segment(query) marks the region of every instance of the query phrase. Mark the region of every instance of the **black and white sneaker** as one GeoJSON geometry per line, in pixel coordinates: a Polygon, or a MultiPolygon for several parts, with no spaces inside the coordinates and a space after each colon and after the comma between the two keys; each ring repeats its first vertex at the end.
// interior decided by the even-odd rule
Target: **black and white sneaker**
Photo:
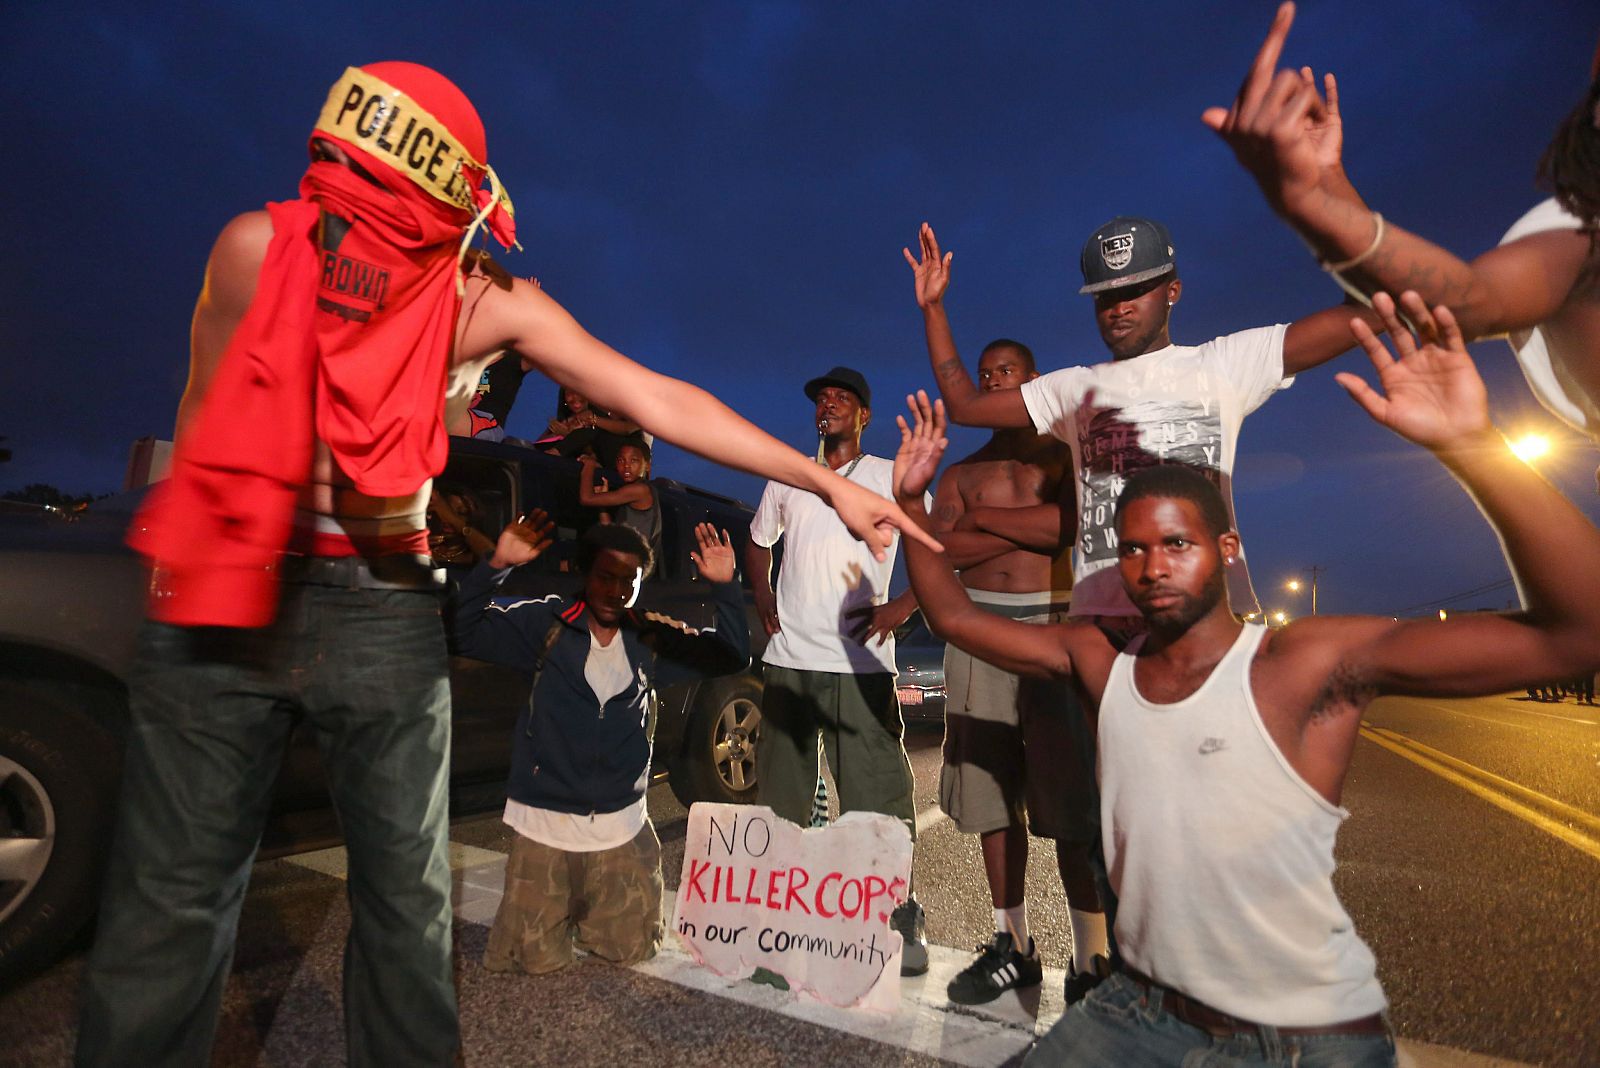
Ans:
{"type": "Polygon", "coordinates": [[[1077,971],[1073,962],[1069,960],[1064,986],[1064,999],[1069,1007],[1082,999],[1108,976],[1111,970],[1109,960],[1101,954],[1095,954],[1091,960],[1091,970],[1081,973],[1077,971]]]}
{"type": "Polygon", "coordinates": [[[909,898],[894,909],[890,919],[891,928],[902,935],[903,942],[901,976],[914,976],[926,973],[929,968],[929,957],[925,932],[925,920],[923,910],[914,898],[909,898]]]}
{"type": "Polygon", "coordinates": [[[978,946],[979,956],[949,983],[947,991],[950,1000],[956,1004],[973,1005],[986,1003],[995,999],[1008,990],[1038,985],[1042,980],[1042,964],[1031,938],[1027,955],[1017,951],[1011,932],[996,933],[991,943],[978,946]]]}

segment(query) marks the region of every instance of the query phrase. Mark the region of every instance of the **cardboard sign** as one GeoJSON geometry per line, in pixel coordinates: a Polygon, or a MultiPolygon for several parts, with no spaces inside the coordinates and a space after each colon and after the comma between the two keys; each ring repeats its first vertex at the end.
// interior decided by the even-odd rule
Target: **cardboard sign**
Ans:
{"type": "Polygon", "coordinates": [[[698,963],[724,976],[743,979],[759,966],[783,976],[792,988],[831,1005],[893,1012],[898,1004],[902,938],[887,925],[892,911],[906,897],[912,862],[911,836],[903,821],[881,814],[852,811],[827,828],[803,829],[762,806],[695,803],[689,812],[683,868],[677,895],[674,927],[681,942],[698,963]]]}

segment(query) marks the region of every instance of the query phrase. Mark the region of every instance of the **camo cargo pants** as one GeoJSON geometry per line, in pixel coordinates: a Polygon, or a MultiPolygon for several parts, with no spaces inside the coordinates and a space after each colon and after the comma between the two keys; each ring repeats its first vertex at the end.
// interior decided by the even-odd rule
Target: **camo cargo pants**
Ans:
{"type": "Polygon", "coordinates": [[[595,852],[567,851],[544,845],[517,834],[508,860],[504,893],[485,949],[484,966],[491,971],[523,971],[534,975],[554,971],[572,962],[575,947],[615,964],[632,964],[653,957],[663,940],[662,898],[663,890],[659,840],[648,818],[636,838],[620,846],[595,852]]]}

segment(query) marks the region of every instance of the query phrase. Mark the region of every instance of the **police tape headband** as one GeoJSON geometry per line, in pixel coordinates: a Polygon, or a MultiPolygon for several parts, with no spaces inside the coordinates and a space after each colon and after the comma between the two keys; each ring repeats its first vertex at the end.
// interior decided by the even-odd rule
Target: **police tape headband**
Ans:
{"type": "Polygon", "coordinates": [[[331,89],[314,129],[355,146],[388,163],[433,198],[474,215],[462,239],[458,260],[465,252],[474,234],[487,222],[496,237],[507,249],[515,245],[513,204],[492,167],[475,159],[448,128],[406,93],[362,68],[348,67],[331,89]],[[491,187],[486,191],[479,186],[486,175],[491,187]]]}

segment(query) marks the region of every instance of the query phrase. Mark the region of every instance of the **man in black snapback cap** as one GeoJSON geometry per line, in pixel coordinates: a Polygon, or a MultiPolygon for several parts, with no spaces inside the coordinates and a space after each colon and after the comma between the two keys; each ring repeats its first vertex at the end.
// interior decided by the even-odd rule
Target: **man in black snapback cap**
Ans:
{"type": "MultiPolygon", "coordinates": [[[[1139,468],[1179,462],[1201,469],[1218,483],[1232,515],[1231,475],[1238,432],[1244,417],[1295,376],[1353,347],[1349,319],[1360,316],[1381,330],[1372,311],[1346,304],[1324,309],[1292,323],[1245,330],[1190,347],[1172,343],[1170,313],[1184,292],[1170,235],[1163,224],[1143,217],[1119,216],[1095,229],[1081,251],[1082,293],[1093,297],[1095,320],[1113,362],[1063,368],[1026,383],[1019,392],[980,393],[959,359],[942,302],[950,275],[950,256],[941,254],[931,226],[921,227],[921,260],[904,253],[914,269],[933,369],[953,423],[978,426],[1030,426],[1064,440],[1073,452],[1079,517],[1072,614],[1128,619],[1138,616],[1115,575],[1116,546],[1110,507],[1127,476],[1139,468]]],[[[1260,611],[1241,558],[1229,571],[1230,601],[1242,613],[1260,611]]]]}
{"type": "Polygon", "coordinates": [[[1127,287],[1176,273],[1175,258],[1170,236],[1164,226],[1157,221],[1131,216],[1119,216],[1099,227],[1086,243],[1080,256],[1080,267],[1085,283],[1079,290],[1079,294],[1090,294],[1110,289],[1127,287]]]}
{"type": "MultiPolygon", "coordinates": [[[[762,724],[757,743],[757,799],[781,817],[804,826],[809,824],[818,779],[818,736],[834,774],[841,811],[876,811],[901,819],[915,838],[914,780],[902,739],[904,730],[895,683],[895,627],[906,620],[916,603],[909,589],[894,599],[887,597],[898,540],[880,562],[855,538],[819,496],[775,481],[767,483],[751,525],[744,564],[769,641],[763,654],[762,724]],[[775,595],[771,583],[772,547],[783,538],[783,561],[775,595]]],[[[892,460],[862,453],[860,439],[871,418],[871,390],[864,376],[853,368],[838,366],[804,384],[804,393],[814,403],[820,462],[845,478],[886,496],[892,494],[892,460]]],[[[890,921],[903,938],[902,975],[925,973],[928,959],[921,908],[909,896],[894,911],[890,921]]]]}

